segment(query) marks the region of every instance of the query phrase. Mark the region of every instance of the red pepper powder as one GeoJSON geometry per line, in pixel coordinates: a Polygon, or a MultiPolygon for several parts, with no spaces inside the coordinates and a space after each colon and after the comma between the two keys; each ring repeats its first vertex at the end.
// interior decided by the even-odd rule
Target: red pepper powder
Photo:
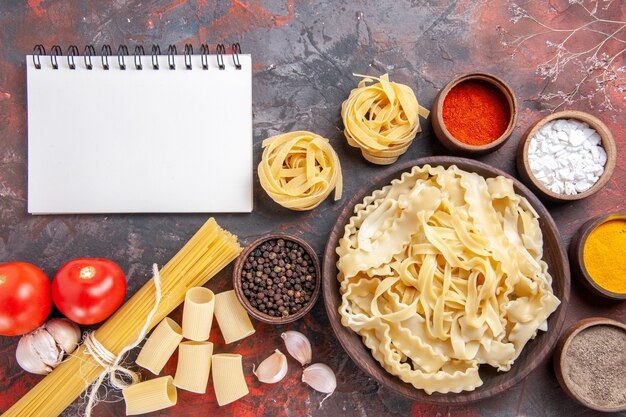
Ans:
{"type": "Polygon", "coordinates": [[[444,123],[446,128],[454,138],[466,144],[477,146],[488,144],[496,140],[504,133],[508,126],[510,118],[510,106],[502,91],[492,84],[478,80],[468,80],[458,84],[449,91],[444,101],[442,114],[444,123]]]}

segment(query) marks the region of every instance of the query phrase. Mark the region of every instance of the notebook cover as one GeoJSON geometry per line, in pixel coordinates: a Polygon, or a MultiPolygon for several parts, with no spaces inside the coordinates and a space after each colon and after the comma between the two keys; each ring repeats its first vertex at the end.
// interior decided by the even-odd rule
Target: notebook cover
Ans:
{"type": "Polygon", "coordinates": [[[27,56],[28,124],[28,212],[35,214],[70,213],[251,212],[253,204],[252,190],[253,180],[251,93],[251,55],[240,55],[241,69],[236,69],[229,55],[224,60],[226,69],[218,70],[214,56],[209,56],[210,68],[204,71],[200,56],[192,56],[192,70],[187,70],[183,55],[175,57],[176,69],[169,69],[166,56],[159,56],[159,70],[151,68],[149,56],[143,56],[143,70],[136,69],[130,57],[126,57],[127,69],[119,70],[116,57],[110,57],[110,70],[101,69],[99,56],[94,58],[93,70],[88,70],[83,64],[83,56],[76,57],[76,69],[70,69],[65,55],[57,58],[59,69],[53,69],[49,56],[41,56],[42,69],[36,69],[31,56],[27,56]]]}

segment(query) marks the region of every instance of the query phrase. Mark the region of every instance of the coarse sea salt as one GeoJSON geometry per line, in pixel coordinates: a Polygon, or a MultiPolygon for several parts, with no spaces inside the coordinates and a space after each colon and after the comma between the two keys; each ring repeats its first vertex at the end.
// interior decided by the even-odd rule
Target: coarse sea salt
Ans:
{"type": "Polygon", "coordinates": [[[551,191],[558,194],[573,195],[584,192],[593,186],[599,179],[603,172],[607,159],[607,155],[601,144],[601,139],[598,133],[587,124],[573,119],[556,119],[543,125],[530,140],[528,151],[528,159],[530,168],[534,176],[551,191]]]}

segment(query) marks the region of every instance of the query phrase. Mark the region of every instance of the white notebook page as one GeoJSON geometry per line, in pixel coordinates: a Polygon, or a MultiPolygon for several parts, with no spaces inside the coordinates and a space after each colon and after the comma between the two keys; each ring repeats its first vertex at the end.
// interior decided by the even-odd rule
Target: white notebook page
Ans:
{"type": "Polygon", "coordinates": [[[230,55],[224,55],[225,70],[218,70],[215,56],[209,56],[209,70],[202,69],[201,55],[192,56],[192,70],[185,69],[184,56],[175,56],[176,70],[169,69],[166,55],[159,56],[159,70],[152,69],[150,54],[142,57],[143,70],[136,70],[132,55],[125,58],[126,70],[119,70],[116,55],[109,57],[110,70],[103,70],[100,56],[92,56],[93,70],[86,69],[82,56],[75,57],[76,69],[70,70],[66,56],[58,56],[58,69],[53,69],[49,56],[41,56],[41,69],[35,69],[31,55],[27,56],[28,130],[28,211],[34,214],[75,213],[252,212],[252,185],[253,179],[251,93],[251,57],[240,54],[241,70],[236,70],[230,55]]]}

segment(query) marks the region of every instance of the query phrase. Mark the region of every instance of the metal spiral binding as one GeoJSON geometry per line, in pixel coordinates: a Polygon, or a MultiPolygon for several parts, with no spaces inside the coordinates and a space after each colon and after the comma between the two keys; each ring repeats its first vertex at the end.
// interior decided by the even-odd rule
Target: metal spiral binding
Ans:
{"type": "Polygon", "coordinates": [[[108,70],[109,68],[109,64],[108,57],[112,54],[112,50],[110,46],[111,45],[106,44],[102,46],[101,51],[101,60],[102,66],[104,70],[108,70]]]}
{"type": "Polygon", "coordinates": [[[142,70],[143,66],[142,65],[141,57],[146,54],[142,45],[137,45],[135,46],[134,55],[134,63],[137,70],[142,70]]]}
{"type": "Polygon", "coordinates": [[[184,55],[185,65],[186,69],[191,70],[192,68],[192,62],[193,48],[191,44],[185,44],[184,51],[184,55]]]}
{"type": "Polygon", "coordinates": [[[54,70],[58,69],[58,65],[57,56],[62,55],[62,50],[60,46],[58,45],[53,45],[51,49],[51,56],[50,54],[51,64],[54,70]]]}
{"type": "Polygon", "coordinates": [[[226,49],[224,45],[225,44],[217,44],[216,49],[216,58],[219,70],[223,70],[225,69],[224,60],[224,54],[226,53],[226,49]]]}
{"type": "Polygon", "coordinates": [[[239,55],[241,52],[241,48],[239,43],[237,42],[238,43],[233,43],[231,47],[231,53],[234,65],[237,70],[241,70],[242,67],[239,60],[239,55]]]}
{"type": "MultiPolygon", "coordinates": [[[[86,70],[93,70],[93,57],[97,55],[95,48],[91,43],[84,46],[83,59],[86,70]]],[[[41,56],[47,55],[45,47],[41,44],[37,44],[34,48],[32,59],[35,69],[42,69],[41,56]]],[[[106,70],[110,69],[109,57],[112,56],[112,47],[108,44],[103,44],[100,54],[102,69],[106,70]]],[[[81,55],[76,45],[70,45],[67,51],[67,61],[69,69],[76,70],[76,57],[81,55]]],[[[209,61],[210,49],[208,43],[200,43],[200,52],[202,70],[209,70],[209,61]]],[[[133,61],[136,70],[143,70],[142,57],[146,55],[143,45],[135,45],[133,61]]],[[[232,58],[234,67],[238,70],[243,69],[239,58],[242,51],[239,42],[232,44],[230,53],[232,58]]],[[[126,70],[126,64],[125,57],[129,56],[129,51],[127,46],[123,44],[117,48],[117,59],[120,70],[126,70]]],[[[227,47],[223,44],[216,44],[216,59],[218,68],[223,71],[226,67],[224,60],[227,47]]],[[[58,45],[53,45],[50,51],[50,59],[53,70],[59,69],[58,57],[63,55],[63,49],[58,45]]],[[[184,45],[184,61],[186,69],[192,70],[194,52],[192,44],[188,43],[184,45]]],[[[167,52],[168,67],[172,70],[176,69],[177,46],[173,44],[169,44],[167,52]]],[[[152,44],[151,61],[153,69],[159,70],[160,45],[152,44]]]]}
{"type": "Polygon", "coordinates": [[[125,70],[126,68],[125,59],[124,57],[129,55],[128,49],[126,45],[123,44],[118,47],[117,55],[118,57],[118,63],[120,70],[125,70]]]}
{"type": "Polygon", "coordinates": [[[160,45],[153,44],[152,47],[152,54],[151,52],[152,57],[151,58],[153,69],[157,70],[159,69],[159,65],[158,56],[161,55],[160,45]]]}
{"type": "Polygon", "coordinates": [[[95,53],[95,49],[93,45],[89,44],[85,46],[84,51],[84,61],[86,69],[91,70],[93,69],[92,59],[91,57],[96,54],[95,53]]]}
{"type": "Polygon", "coordinates": [[[202,67],[204,70],[208,70],[208,63],[209,47],[206,43],[202,43],[200,49],[201,57],[202,67]]]}
{"type": "Polygon", "coordinates": [[[75,61],[74,57],[80,54],[77,46],[75,45],[70,45],[68,49],[68,53],[67,58],[68,65],[71,70],[75,70],[76,68],[75,61]]]}
{"type": "Polygon", "coordinates": [[[171,44],[168,47],[168,65],[171,70],[173,70],[176,68],[175,65],[175,55],[177,54],[177,50],[175,45],[171,44]]]}
{"type": "Polygon", "coordinates": [[[37,44],[34,48],[33,57],[33,63],[35,68],[37,69],[41,69],[41,61],[40,59],[41,55],[46,55],[45,47],[41,44],[37,44]]]}

